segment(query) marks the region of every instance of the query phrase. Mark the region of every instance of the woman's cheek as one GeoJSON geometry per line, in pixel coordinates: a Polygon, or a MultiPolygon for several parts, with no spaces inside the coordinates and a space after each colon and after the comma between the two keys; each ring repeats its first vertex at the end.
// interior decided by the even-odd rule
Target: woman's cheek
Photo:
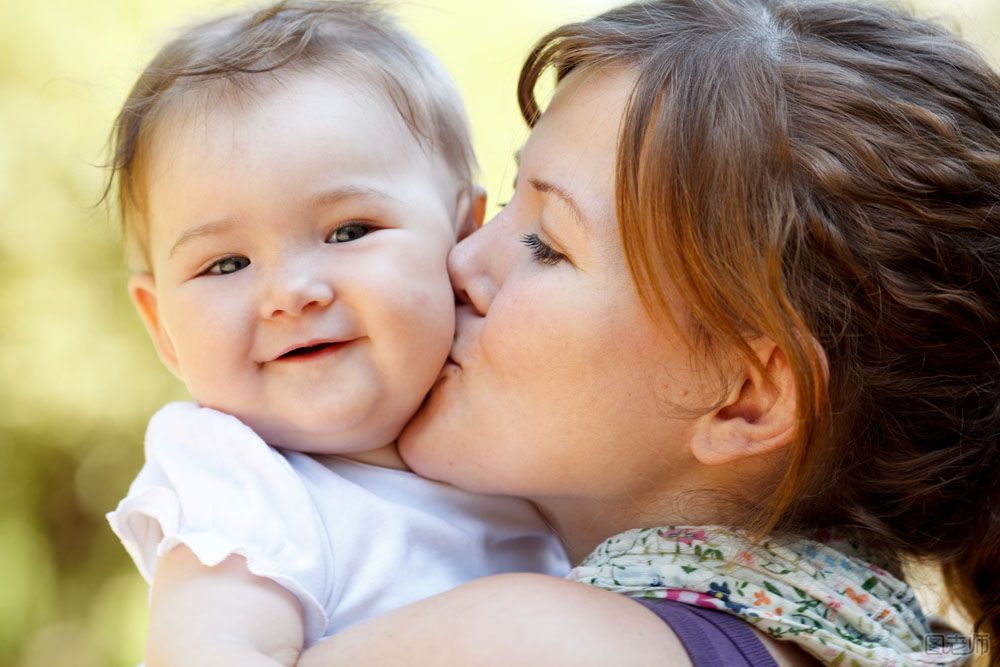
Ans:
{"type": "Polygon", "coordinates": [[[497,294],[484,321],[480,341],[483,356],[501,386],[516,387],[517,395],[511,399],[535,400],[539,398],[551,400],[553,391],[565,391],[567,382],[573,382],[579,371],[587,363],[582,363],[594,333],[590,329],[594,324],[587,304],[574,300],[572,290],[557,282],[546,287],[517,294],[497,294]]]}
{"type": "Polygon", "coordinates": [[[551,324],[536,298],[529,294],[519,298],[499,292],[490,305],[487,315],[482,321],[479,345],[483,362],[489,366],[489,371],[496,376],[497,381],[508,385],[519,383],[546,361],[548,355],[547,344],[550,337],[551,324]]]}

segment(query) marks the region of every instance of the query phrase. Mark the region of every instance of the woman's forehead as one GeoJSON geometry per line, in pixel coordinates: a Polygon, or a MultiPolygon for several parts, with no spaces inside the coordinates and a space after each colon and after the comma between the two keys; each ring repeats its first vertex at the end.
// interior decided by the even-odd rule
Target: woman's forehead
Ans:
{"type": "Polygon", "coordinates": [[[593,219],[606,219],[614,210],[614,178],[621,124],[625,107],[635,81],[634,73],[623,68],[606,70],[587,69],[573,72],[560,83],[550,104],[540,118],[520,154],[520,164],[525,176],[554,184],[573,198],[586,217],[593,219]]]}
{"type": "Polygon", "coordinates": [[[625,106],[635,84],[635,74],[631,69],[623,68],[586,68],[574,70],[559,83],[552,99],[535,128],[557,125],[560,136],[573,143],[598,135],[617,144],[617,135],[625,106]]]}

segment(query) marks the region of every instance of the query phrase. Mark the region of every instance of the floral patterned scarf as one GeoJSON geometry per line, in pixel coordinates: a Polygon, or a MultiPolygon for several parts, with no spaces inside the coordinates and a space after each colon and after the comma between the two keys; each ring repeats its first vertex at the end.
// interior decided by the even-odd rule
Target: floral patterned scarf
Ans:
{"type": "Polygon", "coordinates": [[[775,537],[756,544],[744,533],[718,526],[674,526],[626,531],[606,541],[568,575],[570,579],[634,597],[663,598],[733,613],[777,639],[794,642],[826,664],[859,666],[960,665],[968,659],[958,651],[925,649],[925,636],[931,631],[910,585],[861,558],[858,548],[844,538],[825,531],[814,539],[775,537]]]}

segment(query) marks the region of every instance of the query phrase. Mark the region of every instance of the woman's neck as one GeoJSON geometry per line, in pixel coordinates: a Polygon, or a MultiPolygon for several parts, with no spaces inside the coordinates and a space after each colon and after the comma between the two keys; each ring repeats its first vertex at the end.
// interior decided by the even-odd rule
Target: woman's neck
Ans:
{"type": "Polygon", "coordinates": [[[673,494],[658,498],[621,498],[616,500],[585,498],[554,498],[536,499],[535,503],[555,534],[560,538],[572,564],[576,565],[608,538],[631,529],[671,525],[715,525],[728,522],[720,516],[719,508],[712,508],[710,502],[698,502],[692,492],[679,496],[688,498],[682,502],[673,494]]]}
{"type": "Polygon", "coordinates": [[[537,502],[540,511],[554,532],[563,543],[571,563],[575,565],[579,563],[607,538],[636,526],[637,519],[621,511],[621,507],[593,499],[550,499],[537,502]]]}
{"type": "Polygon", "coordinates": [[[563,544],[572,565],[577,565],[599,545],[606,539],[622,531],[604,530],[592,526],[585,526],[577,525],[573,522],[566,522],[552,519],[546,515],[546,519],[563,544]]]}

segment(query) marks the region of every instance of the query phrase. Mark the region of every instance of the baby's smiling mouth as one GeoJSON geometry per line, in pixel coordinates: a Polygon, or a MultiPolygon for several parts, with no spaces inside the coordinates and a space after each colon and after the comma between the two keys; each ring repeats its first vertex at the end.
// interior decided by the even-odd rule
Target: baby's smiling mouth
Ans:
{"type": "Polygon", "coordinates": [[[318,341],[295,347],[279,355],[274,361],[287,361],[313,359],[326,354],[335,352],[344,346],[350,341],[318,341]]]}

